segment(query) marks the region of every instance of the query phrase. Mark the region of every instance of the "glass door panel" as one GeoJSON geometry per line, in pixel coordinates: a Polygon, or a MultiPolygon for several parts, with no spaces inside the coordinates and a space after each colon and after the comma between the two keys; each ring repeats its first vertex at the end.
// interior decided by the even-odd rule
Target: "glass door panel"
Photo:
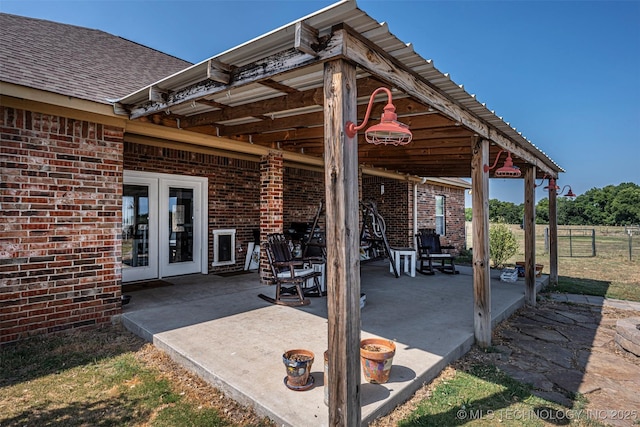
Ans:
{"type": "Polygon", "coordinates": [[[192,262],[194,251],[194,229],[193,225],[194,215],[194,191],[190,188],[169,187],[169,198],[168,203],[169,213],[168,217],[169,237],[168,243],[169,247],[168,253],[169,257],[168,261],[170,264],[182,262],[192,262]]]}
{"type": "Polygon", "coordinates": [[[122,258],[123,268],[145,266],[149,266],[149,190],[147,186],[139,185],[124,185],[123,193],[122,216],[122,258]]]}

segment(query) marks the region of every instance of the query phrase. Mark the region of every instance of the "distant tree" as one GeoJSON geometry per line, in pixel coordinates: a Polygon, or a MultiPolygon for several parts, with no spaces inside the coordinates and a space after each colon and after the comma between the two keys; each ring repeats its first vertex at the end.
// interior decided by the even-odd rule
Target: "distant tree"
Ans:
{"type": "Polygon", "coordinates": [[[472,208],[465,208],[465,220],[469,222],[472,221],[472,215],[473,217],[472,208]]]}
{"type": "Polygon", "coordinates": [[[536,221],[535,219],[536,224],[549,224],[549,198],[542,198],[536,206],[535,212],[536,216],[536,221]]]}
{"type": "Polygon", "coordinates": [[[489,218],[492,222],[500,220],[502,222],[510,224],[518,224],[522,222],[523,209],[523,205],[516,205],[511,202],[505,202],[495,199],[489,199],[489,218]]]}
{"type": "Polygon", "coordinates": [[[613,222],[614,225],[623,225],[640,224],[640,187],[638,186],[633,187],[627,186],[619,190],[609,207],[610,215],[609,219],[613,222]]]}

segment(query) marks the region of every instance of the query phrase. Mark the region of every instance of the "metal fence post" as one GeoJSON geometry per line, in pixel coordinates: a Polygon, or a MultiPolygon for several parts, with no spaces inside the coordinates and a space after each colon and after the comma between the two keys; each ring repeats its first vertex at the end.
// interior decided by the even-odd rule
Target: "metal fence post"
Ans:
{"type": "Polygon", "coordinates": [[[592,256],[596,257],[596,251],[595,234],[595,229],[596,228],[592,229],[592,256]]]}
{"type": "Polygon", "coordinates": [[[570,253],[570,257],[573,257],[572,236],[572,231],[573,230],[569,229],[569,239],[570,253]]]}
{"type": "Polygon", "coordinates": [[[545,237],[545,253],[549,253],[549,227],[545,228],[544,239],[545,237]]]}

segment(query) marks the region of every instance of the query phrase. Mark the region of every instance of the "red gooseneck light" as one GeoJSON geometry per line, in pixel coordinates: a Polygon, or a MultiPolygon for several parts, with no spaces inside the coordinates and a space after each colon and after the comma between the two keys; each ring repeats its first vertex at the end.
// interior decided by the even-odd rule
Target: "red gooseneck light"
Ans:
{"type": "MultiPolygon", "coordinates": [[[[521,170],[517,167],[513,165],[513,163],[510,152],[507,151],[508,155],[502,167],[497,169],[494,174],[494,177],[511,178],[517,178],[521,176],[521,170]]],[[[501,150],[496,157],[494,164],[490,167],[485,164],[484,167],[484,173],[488,172],[493,169],[494,169],[498,162],[500,156],[505,150],[501,150]]]]}
{"type": "Polygon", "coordinates": [[[412,134],[407,125],[397,121],[397,115],[395,112],[395,107],[392,103],[392,95],[389,89],[382,87],[377,89],[372,93],[363,122],[357,126],[351,121],[347,121],[345,131],[348,137],[353,138],[356,136],[357,132],[366,126],[368,121],[375,96],[382,91],[386,92],[389,101],[385,107],[379,124],[372,126],[365,131],[365,139],[368,143],[399,146],[397,145],[405,145],[411,142],[412,138],[412,134]]]}

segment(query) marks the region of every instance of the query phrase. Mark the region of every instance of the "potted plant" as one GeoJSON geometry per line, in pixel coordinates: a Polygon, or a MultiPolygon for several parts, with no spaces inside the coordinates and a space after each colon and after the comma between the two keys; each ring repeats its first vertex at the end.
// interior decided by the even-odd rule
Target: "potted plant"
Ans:
{"type": "Polygon", "coordinates": [[[366,381],[377,384],[382,384],[388,381],[392,365],[393,358],[395,354],[396,347],[394,342],[383,338],[370,338],[361,340],[360,345],[360,355],[361,363],[366,381]]]}
{"type": "Polygon", "coordinates": [[[294,349],[285,352],[282,357],[286,370],[287,375],[284,380],[285,385],[291,390],[302,391],[310,389],[314,383],[314,377],[309,373],[314,360],[314,353],[308,350],[302,349],[294,349]]]}

